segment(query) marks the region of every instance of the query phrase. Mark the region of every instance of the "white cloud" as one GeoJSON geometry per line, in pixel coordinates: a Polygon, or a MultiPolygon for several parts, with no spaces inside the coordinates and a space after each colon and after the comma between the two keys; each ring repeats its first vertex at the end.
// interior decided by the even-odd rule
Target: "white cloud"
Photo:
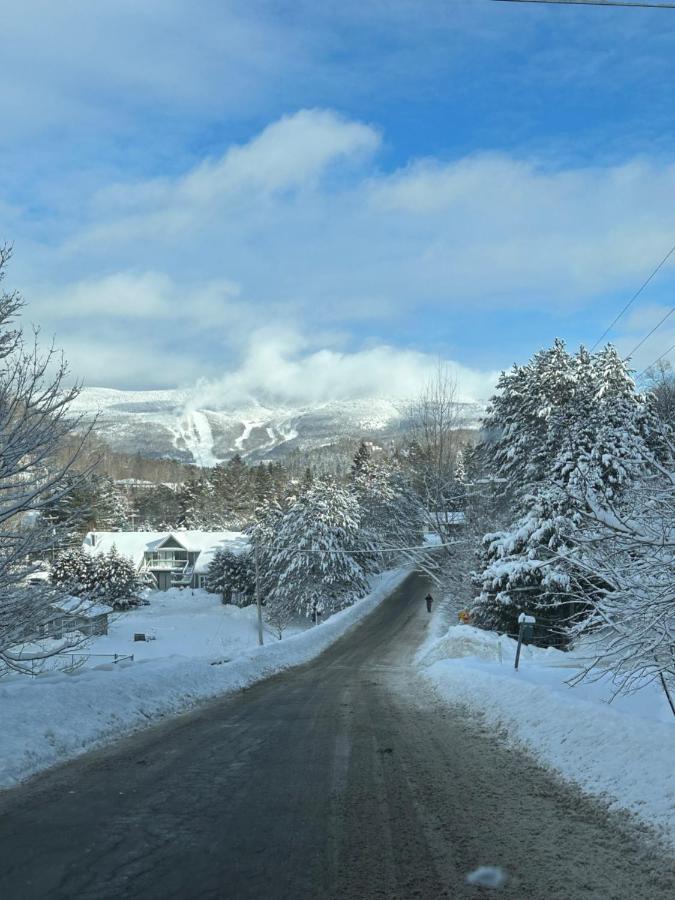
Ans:
{"type": "Polygon", "coordinates": [[[376,151],[380,141],[378,132],[366,124],[348,120],[329,110],[304,109],[273,122],[246,144],[231,146],[219,159],[207,159],[182,176],[174,179],[158,179],[142,183],[116,185],[100,192],[94,202],[100,212],[115,210],[142,213],[174,206],[187,211],[190,207],[213,205],[225,196],[243,193],[273,193],[314,185],[329,166],[341,160],[366,157],[376,151]]]}
{"type": "MultiPolygon", "coordinates": [[[[90,279],[67,285],[52,293],[37,290],[25,313],[28,320],[38,320],[47,334],[54,333],[70,365],[71,373],[89,386],[161,388],[178,386],[193,391],[197,403],[219,409],[259,400],[291,405],[304,405],[335,400],[381,397],[400,399],[414,397],[435,370],[439,360],[427,354],[384,344],[353,348],[349,334],[323,329],[301,331],[291,315],[280,315],[263,325],[256,307],[243,301],[235,284],[223,279],[183,287],[164,273],[152,272],[138,273],[121,272],[99,279],[90,279]]],[[[490,395],[497,373],[480,371],[448,361],[462,400],[475,400],[490,395]]]]}
{"type": "Polygon", "coordinates": [[[60,319],[80,318],[83,324],[104,318],[127,318],[157,321],[162,319],[187,320],[197,325],[223,324],[236,304],[239,288],[235,283],[223,278],[203,283],[192,284],[188,290],[180,287],[165,273],[150,271],[146,272],[120,272],[98,278],[89,278],[54,289],[43,285],[34,287],[31,291],[30,313],[57,326],[60,319]]]}
{"type": "Polygon", "coordinates": [[[419,161],[391,175],[371,180],[369,196],[373,209],[398,219],[411,244],[421,246],[419,260],[433,280],[460,285],[465,295],[492,300],[502,297],[507,305],[514,303],[513,291],[523,290],[524,301],[573,303],[582,307],[593,293],[610,290],[645,272],[672,238],[674,223],[670,199],[675,191],[675,164],[638,160],[615,166],[579,168],[555,168],[498,154],[478,154],[445,165],[433,160],[419,161]]]}
{"type": "Polygon", "coordinates": [[[359,122],[349,121],[328,110],[306,109],[284,117],[268,126],[246,145],[233,147],[218,161],[204,163],[186,177],[180,185],[180,193],[186,201],[204,201],[216,193],[238,190],[259,190],[271,192],[300,187],[315,182],[328,166],[338,160],[373,153],[379,145],[379,135],[373,128],[359,122]]]}
{"type": "Polygon", "coordinates": [[[68,258],[85,255],[95,264],[109,258],[178,274],[185,255],[201,261],[208,277],[228,277],[242,285],[242,293],[264,307],[271,299],[348,318],[352,309],[362,314],[371,305],[397,313],[425,303],[460,308],[469,302],[486,309],[539,307],[543,303],[559,310],[582,309],[604,292],[629,289],[652,265],[671,240],[675,225],[670,198],[675,192],[675,165],[640,159],[605,168],[553,167],[500,154],[474,155],[445,164],[435,160],[418,161],[389,174],[343,165],[368,158],[379,146],[379,134],[371,126],[345,119],[329,111],[304,110],[274,122],[246,144],[231,147],[217,160],[206,160],[177,178],[115,186],[96,195],[88,218],[61,249],[68,258]],[[322,179],[329,168],[337,166],[340,178],[322,179]]]}
{"type": "MultiPolygon", "coordinates": [[[[296,405],[339,400],[380,397],[394,399],[410,399],[416,396],[436,371],[439,361],[426,354],[384,345],[348,352],[325,348],[308,350],[305,341],[298,335],[291,332],[276,336],[265,331],[253,335],[248,352],[239,367],[217,379],[200,383],[198,390],[200,402],[217,408],[231,405],[255,398],[296,405]]],[[[457,385],[458,399],[468,401],[485,398],[493,391],[497,372],[480,372],[447,360],[448,368],[457,385]]]]}
{"type": "MultiPolygon", "coordinates": [[[[416,161],[387,175],[368,162],[381,143],[375,127],[315,108],[280,118],[243,143],[230,146],[216,159],[207,159],[176,177],[118,185],[92,196],[69,239],[42,254],[41,284],[22,283],[35,303],[36,317],[63,342],[98,338],[95,318],[135,320],[134,327],[108,335],[123,351],[153,359],[153,366],[135,365],[136,376],[149,373],[139,387],[208,378],[234,394],[279,390],[286,397],[362,396],[369,391],[408,394],[427,358],[410,350],[406,325],[425,315],[429,340],[448,357],[461,338],[453,324],[456,312],[480,334],[489,332],[491,310],[507,309],[515,325],[530,313],[583,316],[610,292],[628,297],[672,242],[675,164],[643,159],[603,168],[553,166],[500,154],[474,155],[451,162],[416,161]]],[[[485,396],[490,375],[465,371],[467,396],[485,396]]],[[[510,363],[514,354],[507,339],[492,338],[496,368],[510,363]]],[[[112,382],[96,367],[80,371],[89,384],[112,382]]],[[[658,285],[667,287],[672,281],[672,264],[660,272],[658,285]]],[[[551,341],[560,330],[560,317],[543,340],[551,341]]],[[[95,357],[78,351],[77,360],[86,366],[95,357]]]]}

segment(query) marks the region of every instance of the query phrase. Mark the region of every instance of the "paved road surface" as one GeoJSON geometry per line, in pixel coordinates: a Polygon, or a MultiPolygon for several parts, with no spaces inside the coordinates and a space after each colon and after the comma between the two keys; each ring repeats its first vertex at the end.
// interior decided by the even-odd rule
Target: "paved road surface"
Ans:
{"type": "Polygon", "coordinates": [[[511,900],[657,900],[675,897],[674,868],[623,830],[606,813],[479,729],[463,713],[438,706],[407,666],[429,623],[423,599],[427,584],[414,576],[357,630],[340,641],[314,663],[282,675],[50,772],[0,798],[0,896],[5,900],[103,900],[107,898],[265,898],[340,898],[344,900],[501,897],[511,900]],[[465,885],[464,874],[482,864],[500,864],[511,874],[510,882],[500,892],[465,885]]]}

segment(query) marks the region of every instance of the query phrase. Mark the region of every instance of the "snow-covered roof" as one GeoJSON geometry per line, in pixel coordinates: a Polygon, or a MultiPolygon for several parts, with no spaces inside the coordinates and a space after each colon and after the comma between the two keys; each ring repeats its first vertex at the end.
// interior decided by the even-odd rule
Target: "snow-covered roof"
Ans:
{"type": "Polygon", "coordinates": [[[180,487],[180,483],[174,482],[157,482],[144,479],[125,478],[121,479],[116,479],[114,484],[124,487],[128,487],[144,489],[153,489],[162,486],[175,491],[180,487]]]}
{"type": "Polygon", "coordinates": [[[218,541],[203,549],[197,559],[194,570],[196,574],[206,574],[209,565],[215,554],[218,549],[225,548],[235,554],[248,553],[250,550],[250,542],[248,536],[241,533],[233,532],[229,532],[227,539],[218,541]]]}
{"type": "Polygon", "coordinates": [[[51,603],[51,607],[60,612],[79,616],[87,619],[109,614],[113,612],[113,608],[109,605],[89,600],[74,596],[67,596],[51,603]]]}
{"type": "Polygon", "coordinates": [[[86,535],[83,545],[84,550],[91,553],[109,552],[114,545],[120,554],[131,558],[138,568],[142,563],[146,552],[156,551],[170,538],[187,551],[200,554],[195,569],[199,573],[203,573],[216,549],[226,547],[236,553],[247,552],[249,548],[249,538],[240,532],[222,531],[126,532],[90,532],[86,535]]]}
{"type": "Polygon", "coordinates": [[[50,581],[51,575],[50,571],[41,569],[32,572],[26,577],[25,581],[29,584],[35,584],[46,583],[50,581]]]}

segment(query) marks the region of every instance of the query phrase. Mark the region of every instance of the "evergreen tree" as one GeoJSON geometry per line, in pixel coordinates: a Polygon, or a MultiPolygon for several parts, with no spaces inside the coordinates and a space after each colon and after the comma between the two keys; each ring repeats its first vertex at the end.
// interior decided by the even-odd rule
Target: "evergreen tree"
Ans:
{"type": "Polygon", "coordinates": [[[464,452],[461,447],[457,452],[455,459],[454,480],[459,485],[465,485],[467,481],[467,476],[464,452]]]}
{"type": "Polygon", "coordinates": [[[100,479],[97,486],[97,494],[95,511],[96,521],[96,530],[105,531],[117,531],[128,530],[131,525],[132,508],[128,498],[114,483],[112,479],[106,476],[100,479]]]}
{"type": "Polygon", "coordinates": [[[152,531],[163,530],[171,531],[176,529],[182,513],[182,490],[178,491],[163,484],[158,484],[152,487],[145,487],[132,491],[133,503],[140,521],[144,523],[140,530],[148,530],[152,531]]]}
{"type": "Polygon", "coordinates": [[[62,587],[74,596],[109,603],[117,610],[127,609],[140,603],[137,593],[139,587],[137,574],[132,560],[119,554],[114,545],[108,553],[91,554],[79,549],[68,550],[63,552],[55,559],[51,574],[52,582],[62,587]]]}
{"type": "Polygon", "coordinates": [[[96,588],[96,579],[94,571],[94,556],[78,548],[65,550],[59,553],[53,561],[51,572],[51,583],[64,587],[71,595],[80,596],[91,594],[96,588]]]}
{"type": "Polygon", "coordinates": [[[211,482],[214,488],[215,497],[221,511],[222,520],[226,523],[229,528],[238,529],[245,527],[251,523],[256,503],[254,481],[250,470],[243,461],[239,454],[235,454],[230,460],[215,467],[211,474],[211,482]]]}
{"type": "Polygon", "coordinates": [[[254,469],[253,480],[253,494],[256,508],[268,501],[274,496],[275,488],[273,478],[269,469],[265,464],[261,463],[254,469]]]}
{"type": "Polygon", "coordinates": [[[235,553],[226,548],[219,548],[214,555],[209,565],[207,575],[207,590],[221,594],[225,603],[231,602],[233,594],[237,596],[239,605],[246,605],[252,602],[254,595],[254,573],[250,553],[235,553]]]}
{"type": "Polygon", "coordinates": [[[282,516],[275,540],[270,562],[273,585],[267,597],[267,605],[311,616],[318,614],[330,614],[350,605],[367,591],[367,584],[362,566],[352,552],[361,549],[360,518],[358,503],[352,494],[329,482],[316,480],[311,489],[296,499],[282,516]]]}
{"type": "Polygon", "coordinates": [[[205,495],[207,490],[205,480],[201,479],[185,483],[178,492],[178,500],[180,511],[176,524],[178,530],[207,530],[207,525],[205,513],[205,495]]]}
{"type": "Polygon", "coordinates": [[[365,441],[361,441],[354,457],[351,472],[352,479],[356,478],[369,469],[372,463],[372,455],[365,441]]]}
{"type": "Polygon", "coordinates": [[[98,580],[98,596],[112,604],[116,610],[126,609],[138,605],[139,601],[137,594],[138,586],[138,578],[135,567],[131,559],[120,554],[114,545],[107,554],[96,557],[96,572],[98,580]]]}
{"type": "Polygon", "coordinates": [[[602,503],[603,496],[614,498],[638,471],[641,459],[649,454],[650,417],[642,398],[637,393],[625,365],[611,346],[594,356],[582,349],[572,358],[559,340],[551,350],[538,353],[529,365],[515,368],[500,380],[501,393],[493,399],[487,423],[489,439],[482,448],[485,458],[492,458],[492,476],[504,482],[514,510],[512,524],[502,531],[484,536],[481,574],[476,578],[480,591],[474,607],[474,621],[486,627],[515,632],[519,611],[534,613],[549,629],[552,641],[570,616],[583,612],[585,594],[589,601],[600,585],[587,576],[582,585],[565,560],[566,555],[580,552],[572,539],[583,523],[585,510],[602,503]]]}
{"type": "Polygon", "coordinates": [[[274,496],[256,510],[256,519],[249,531],[250,540],[252,549],[251,556],[251,564],[253,568],[256,556],[258,561],[259,585],[262,601],[265,602],[275,583],[276,574],[273,564],[273,559],[276,552],[277,538],[282,522],[285,510],[274,496]]]}
{"type": "Polygon", "coordinates": [[[362,542],[364,549],[372,548],[375,552],[362,558],[362,563],[375,572],[401,558],[401,554],[394,551],[391,555],[378,552],[387,548],[407,548],[421,544],[423,515],[422,506],[408,479],[395,461],[384,458],[375,461],[366,446],[362,443],[355,457],[350,476],[350,484],[360,509],[362,542]]]}

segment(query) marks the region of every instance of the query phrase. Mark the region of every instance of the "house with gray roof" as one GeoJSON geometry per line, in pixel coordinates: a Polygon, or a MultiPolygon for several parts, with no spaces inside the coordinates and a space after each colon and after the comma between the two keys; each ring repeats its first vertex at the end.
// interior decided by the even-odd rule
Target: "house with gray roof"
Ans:
{"type": "Polygon", "coordinates": [[[109,552],[113,547],[122,555],[132,559],[140,575],[159,590],[167,590],[173,587],[205,588],[208,566],[216,552],[224,547],[236,554],[249,552],[250,546],[248,537],[240,532],[222,531],[126,532],[88,532],[82,545],[85,551],[93,554],[109,552]]]}

